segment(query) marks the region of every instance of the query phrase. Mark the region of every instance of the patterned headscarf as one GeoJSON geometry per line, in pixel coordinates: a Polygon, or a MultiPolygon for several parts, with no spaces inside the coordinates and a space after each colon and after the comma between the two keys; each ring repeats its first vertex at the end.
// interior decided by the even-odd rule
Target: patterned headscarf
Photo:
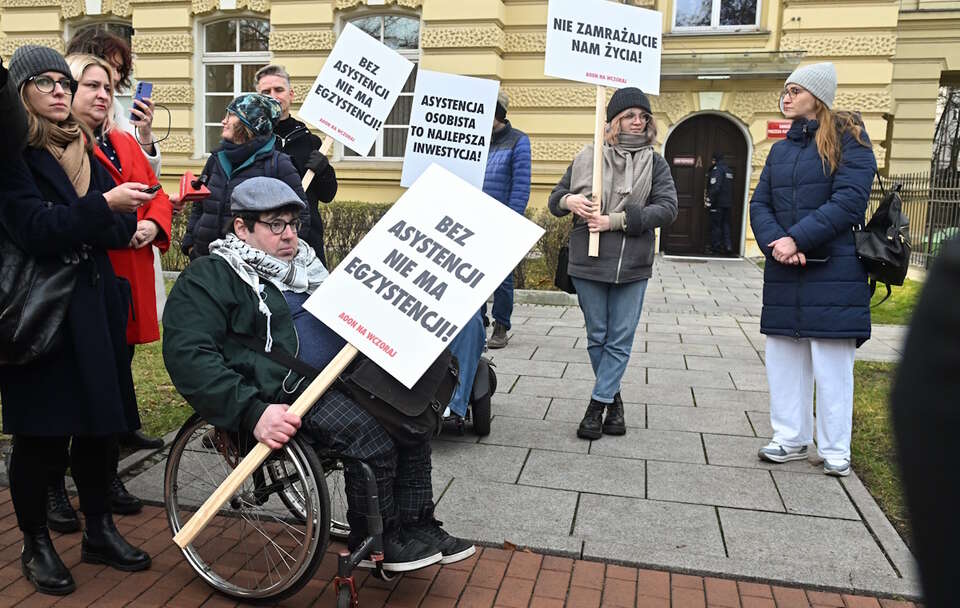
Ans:
{"type": "Polygon", "coordinates": [[[251,93],[236,97],[227,107],[227,112],[232,113],[257,136],[270,135],[273,131],[280,118],[282,111],[281,105],[273,98],[263,95],[251,93]]]}

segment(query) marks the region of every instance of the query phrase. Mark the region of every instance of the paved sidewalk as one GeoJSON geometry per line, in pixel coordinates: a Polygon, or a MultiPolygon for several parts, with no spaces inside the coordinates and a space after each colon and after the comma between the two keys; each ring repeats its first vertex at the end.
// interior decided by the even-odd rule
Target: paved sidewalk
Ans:
{"type": "MultiPolygon", "coordinates": [[[[495,606],[515,608],[556,608],[564,606],[583,608],[665,608],[669,607],[784,608],[836,607],[849,608],[915,608],[914,603],[849,594],[838,594],[710,577],[691,576],[519,551],[485,548],[468,560],[445,567],[433,566],[386,583],[357,571],[361,607],[446,608],[488,608],[495,606]]],[[[22,577],[19,566],[20,534],[14,519],[9,490],[0,490],[0,606],[36,607],[57,606],[111,608],[117,607],[152,608],[234,607],[238,604],[215,593],[189,569],[177,548],[171,543],[164,513],[159,507],[148,506],[139,515],[118,517],[118,527],[127,538],[152,553],[153,565],[149,571],[127,574],[106,567],[80,563],[80,534],[54,535],[55,545],[77,582],[77,591],[63,598],[35,593],[32,586],[22,577]]],[[[332,545],[313,579],[300,592],[277,606],[331,608],[337,604],[332,583],[339,545],[332,545]]]]}
{"type": "MultiPolygon", "coordinates": [[[[868,593],[919,596],[913,556],[855,475],[842,480],[825,476],[819,465],[805,461],[772,466],[758,461],[755,451],[771,437],[766,379],[762,356],[764,338],[759,332],[761,271],[747,261],[686,262],[658,260],[647,294],[632,357],[622,386],[629,434],[590,442],[576,438],[575,431],[593,386],[581,313],[577,307],[517,305],[508,348],[492,352],[500,383],[493,402],[492,433],[487,437],[459,436],[450,429],[434,443],[434,481],[438,515],[449,531],[496,547],[508,542],[555,555],[695,573],[868,593]]],[[[886,327],[857,354],[870,358],[896,360],[904,329],[886,327]]],[[[127,483],[133,493],[160,502],[163,468],[159,463],[127,483]]]]}

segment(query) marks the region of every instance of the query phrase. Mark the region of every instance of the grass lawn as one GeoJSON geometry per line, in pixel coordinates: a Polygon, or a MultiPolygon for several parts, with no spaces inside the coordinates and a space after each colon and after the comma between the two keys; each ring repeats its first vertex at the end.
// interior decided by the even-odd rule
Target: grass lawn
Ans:
{"type": "Polygon", "coordinates": [[[852,446],[852,458],[853,468],[906,543],[910,545],[909,523],[896,456],[888,399],[896,365],[888,363],[858,361],[855,365],[855,383],[852,446]]]}
{"type": "MultiPolygon", "coordinates": [[[[898,324],[905,325],[909,323],[923,284],[922,282],[906,279],[903,286],[891,286],[891,296],[883,303],[871,309],[871,318],[873,324],[898,324]]],[[[885,286],[878,284],[871,304],[875,305],[882,299],[886,292],[885,286]]]]}

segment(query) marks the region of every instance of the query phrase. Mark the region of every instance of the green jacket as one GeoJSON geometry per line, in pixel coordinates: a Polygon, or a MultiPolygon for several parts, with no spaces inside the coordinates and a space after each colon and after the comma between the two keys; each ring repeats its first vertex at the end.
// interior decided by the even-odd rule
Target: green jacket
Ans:
{"type": "MultiPolygon", "coordinates": [[[[257,337],[261,342],[266,338],[267,317],[258,310],[257,299],[250,286],[243,282],[225,260],[215,255],[193,260],[175,283],[166,303],[163,316],[163,355],[165,364],[174,385],[196,412],[213,425],[235,431],[241,429],[252,430],[268,405],[272,403],[292,403],[306,385],[300,376],[268,358],[239,344],[227,336],[228,332],[257,337]]],[[[271,333],[275,347],[281,347],[288,353],[298,354],[298,337],[286,302],[281,292],[267,281],[262,281],[266,302],[271,311],[271,333]]]]}

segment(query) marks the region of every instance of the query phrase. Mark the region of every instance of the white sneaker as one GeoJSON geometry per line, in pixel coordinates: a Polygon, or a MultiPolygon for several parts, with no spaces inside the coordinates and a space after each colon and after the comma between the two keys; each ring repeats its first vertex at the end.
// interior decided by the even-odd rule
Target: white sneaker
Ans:
{"type": "Polygon", "coordinates": [[[850,465],[849,460],[842,460],[836,461],[824,460],[824,473],[827,475],[839,477],[847,477],[850,473],[850,465]]]}
{"type": "Polygon", "coordinates": [[[758,452],[758,457],[762,460],[778,463],[782,463],[793,460],[802,460],[807,458],[809,448],[805,445],[797,447],[788,447],[772,441],[768,445],[762,448],[758,452]]]}

